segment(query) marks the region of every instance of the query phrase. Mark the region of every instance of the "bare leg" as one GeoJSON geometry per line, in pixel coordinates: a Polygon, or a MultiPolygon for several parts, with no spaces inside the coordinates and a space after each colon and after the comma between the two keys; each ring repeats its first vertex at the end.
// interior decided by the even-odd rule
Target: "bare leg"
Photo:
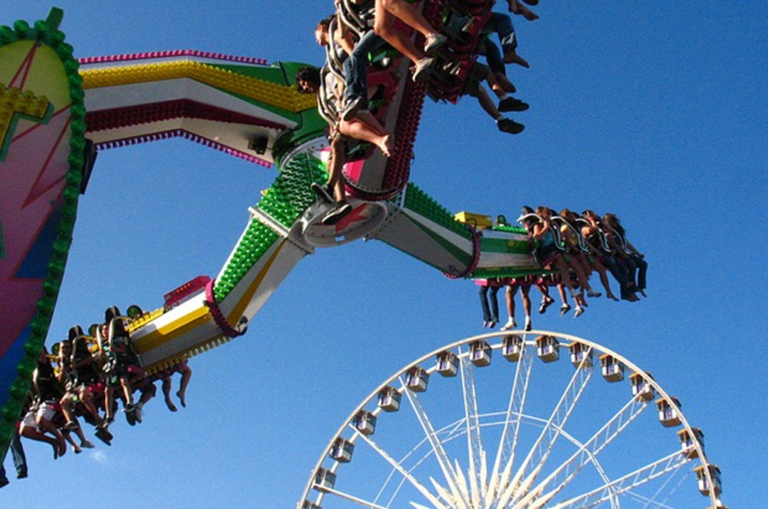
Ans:
{"type": "Polygon", "coordinates": [[[476,96],[481,107],[495,120],[498,120],[504,117],[498,112],[498,111],[494,103],[483,86],[479,84],[477,91],[476,96]]]}
{"type": "Polygon", "coordinates": [[[192,370],[187,366],[182,372],[180,383],[180,388],[177,394],[181,403],[183,407],[186,407],[185,398],[186,391],[190,380],[192,375],[192,370]]]}
{"type": "Polygon", "coordinates": [[[70,432],[66,431],[63,435],[65,440],[70,444],[74,453],[77,454],[81,453],[82,451],[81,447],[76,443],[72,437],[70,432]]]}
{"type": "Polygon", "coordinates": [[[402,0],[376,0],[376,16],[379,16],[379,9],[385,9],[394,16],[398,18],[412,28],[421,33],[424,37],[437,33],[434,29],[424,17],[419,10],[412,5],[407,3],[402,0]]]}
{"type": "Polygon", "coordinates": [[[495,72],[497,73],[493,73],[494,79],[497,84],[504,92],[509,93],[516,93],[516,88],[511,82],[506,75],[500,72],[495,72]]]}
{"type": "Polygon", "coordinates": [[[343,121],[339,126],[340,132],[350,137],[376,145],[386,157],[390,157],[389,135],[382,135],[378,133],[368,125],[354,118],[352,121],[347,122],[343,121]]]}
{"type": "Polygon", "coordinates": [[[114,405],[114,395],[113,388],[105,387],[104,391],[105,419],[106,421],[110,421],[114,419],[113,411],[114,405]]]}
{"type": "Polygon", "coordinates": [[[99,414],[98,410],[94,404],[92,396],[90,392],[87,388],[83,387],[79,395],[80,399],[88,412],[92,415],[97,424],[102,420],[99,414]]]}
{"type": "Polygon", "coordinates": [[[588,261],[593,268],[598,272],[602,285],[605,289],[607,298],[616,301],[620,300],[612,293],[610,286],[609,280],[607,276],[607,272],[605,267],[596,259],[589,257],[588,261]]]}
{"type": "Polygon", "coordinates": [[[172,386],[171,377],[164,377],[162,380],[162,388],[166,405],[170,411],[175,412],[178,410],[171,399],[171,390],[172,386]]]}
{"type": "Polygon", "coordinates": [[[23,426],[21,430],[21,436],[33,440],[46,443],[52,446],[54,451],[54,459],[57,459],[60,454],[61,456],[62,444],[64,452],[66,452],[66,444],[63,443],[63,437],[60,441],[50,437],[44,433],[30,426],[23,426]]]}
{"type": "Polygon", "coordinates": [[[393,26],[395,18],[389,11],[384,8],[379,8],[379,4],[384,0],[376,0],[376,7],[374,25],[374,32],[381,37],[412,62],[416,63],[426,57],[424,52],[418,49],[407,36],[393,26]]]}
{"type": "MultiPolygon", "coordinates": [[[[573,269],[577,277],[579,283],[583,288],[589,292],[593,291],[592,290],[589,284],[588,278],[585,273],[582,266],[575,257],[572,257],[570,261],[564,263],[568,266],[573,269]]],[[[573,284],[568,284],[569,288],[573,288],[573,284]]],[[[568,276],[570,281],[570,273],[568,276]]],[[[569,272],[567,269],[565,272],[569,272]]]]}
{"type": "Polygon", "coordinates": [[[60,399],[61,410],[66,420],[67,424],[73,422],[77,423],[77,420],[73,413],[73,406],[74,404],[71,393],[68,393],[60,399]]]}
{"type": "Polygon", "coordinates": [[[540,17],[534,13],[523,4],[522,4],[516,0],[508,0],[509,6],[509,11],[515,14],[522,15],[528,20],[531,21],[535,20],[540,17]]]}
{"type": "Polygon", "coordinates": [[[530,292],[530,286],[523,286],[521,291],[522,295],[521,297],[526,318],[526,330],[530,330],[532,322],[531,317],[531,302],[529,294],[530,292]]]}
{"type": "Polygon", "coordinates": [[[503,98],[506,92],[497,80],[496,75],[500,73],[487,72],[486,79],[491,89],[498,98],[503,98]]]}
{"type": "MultiPolygon", "coordinates": [[[[38,427],[51,434],[55,436],[57,440],[56,442],[58,446],[58,456],[63,456],[66,452],[66,443],[63,436],[55,426],[47,419],[43,417],[38,416],[36,421],[38,425],[38,427]]],[[[28,430],[31,428],[25,427],[24,430],[28,430]]],[[[32,436],[24,435],[30,438],[32,436]]],[[[35,432],[39,433],[36,429],[35,432]]],[[[45,436],[42,432],[41,435],[45,436]]],[[[56,453],[54,456],[56,457],[56,453]]]]}
{"type": "Polygon", "coordinates": [[[507,330],[516,327],[515,314],[515,296],[518,289],[518,285],[508,285],[505,294],[506,301],[506,305],[509,317],[508,321],[502,329],[503,330],[507,330]]]}
{"type": "Polygon", "coordinates": [[[121,377],[120,382],[125,398],[125,407],[133,406],[134,402],[133,397],[133,390],[129,381],[127,377],[121,377]]]}
{"type": "Polygon", "coordinates": [[[345,195],[343,173],[343,169],[346,159],[344,154],[343,139],[339,136],[334,136],[331,141],[331,155],[329,175],[328,185],[334,190],[334,198],[337,203],[344,201],[345,195]]]}

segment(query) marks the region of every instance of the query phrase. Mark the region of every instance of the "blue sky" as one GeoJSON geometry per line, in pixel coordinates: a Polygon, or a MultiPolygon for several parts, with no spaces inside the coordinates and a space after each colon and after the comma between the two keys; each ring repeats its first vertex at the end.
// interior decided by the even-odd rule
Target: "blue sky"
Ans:
{"type": "MultiPolygon", "coordinates": [[[[521,53],[532,69],[511,68],[511,78],[532,109],[513,117],[528,127],[519,137],[501,134],[470,97],[455,106],[426,103],[411,179],[450,210],[516,216],[522,204],[615,212],[650,263],[648,298],[636,304],[595,301],[581,318],[534,315],[535,327],[579,335],[610,347],[650,372],[668,392],[679,397],[688,420],[704,430],[708,455],[723,470],[724,500],[732,508],[765,507],[766,393],[762,380],[767,373],[759,327],[768,310],[760,292],[766,285],[761,224],[766,218],[768,102],[766,94],[768,7],[759,2],[541,2],[541,19],[530,24],[516,19],[521,53]]],[[[127,500],[146,508],[179,502],[190,509],[208,507],[293,507],[323,447],[354,407],[393,372],[439,346],[483,331],[474,284],[450,279],[379,242],[360,243],[321,251],[301,262],[253,322],[247,335],[191,361],[194,372],[186,408],[171,415],[158,399],[148,405],[144,424],[134,429],[118,422],[113,446],[51,461],[48,446],[26,443],[31,476],[0,491],[4,506],[74,504],[127,500]],[[75,489],[64,487],[78,476],[89,483],[75,489]]],[[[48,344],[74,324],[98,321],[107,305],[161,307],[163,294],[201,273],[215,277],[249,218],[247,209],[273,181],[276,173],[180,139],[101,152],[87,194],[81,199],[75,237],[48,344]]],[[[192,49],[318,64],[324,56],[311,35],[316,21],[331,12],[332,2],[244,2],[166,1],[103,2],[72,0],[58,3],[66,12],[61,28],[80,57],[159,50],[192,49]]],[[[36,0],[5,4],[0,23],[46,18],[51,4],[36,0]]]]}

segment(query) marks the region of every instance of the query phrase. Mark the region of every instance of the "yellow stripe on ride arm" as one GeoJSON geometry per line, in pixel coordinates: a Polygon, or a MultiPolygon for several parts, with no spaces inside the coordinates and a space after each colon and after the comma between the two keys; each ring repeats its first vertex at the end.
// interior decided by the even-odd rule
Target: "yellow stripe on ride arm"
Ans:
{"type": "Polygon", "coordinates": [[[228,324],[237,323],[244,314],[246,308],[253,298],[256,292],[263,282],[264,279],[281,252],[286,242],[284,238],[273,254],[265,264],[262,269],[254,279],[242,296],[236,303],[232,310],[226,317],[228,324]]]}
{"type": "Polygon", "coordinates": [[[194,61],[177,61],[103,68],[85,69],[80,72],[83,79],[83,89],[89,89],[184,78],[188,78],[280,108],[294,113],[316,106],[315,94],[302,94],[293,86],[285,86],[194,61]]]}
{"type": "Polygon", "coordinates": [[[134,347],[137,353],[141,355],[161,346],[178,337],[206,324],[212,320],[207,307],[202,306],[180,317],[139,339],[134,343],[134,347]]]}

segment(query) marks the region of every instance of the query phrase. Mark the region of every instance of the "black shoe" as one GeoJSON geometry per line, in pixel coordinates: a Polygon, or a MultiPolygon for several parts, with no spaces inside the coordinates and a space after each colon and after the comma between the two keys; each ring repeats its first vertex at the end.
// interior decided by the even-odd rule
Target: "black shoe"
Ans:
{"type": "Polygon", "coordinates": [[[9,484],[9,480],[6,478],[1,478],[0,481],[0,488],[1,488],[9,484]]]}
{"type": "Polygon", "coordinates": [[[24,479],[28,477],[28,473],[27,470],[23,470],[19,472],[17,472],[17,479],[24,479]]]}
{"type": "Polygon", "coordinates": [[[106,444],[106,445],[111,446],[111,440],[113,439],[113,435],[106,430],[104,429],[99,429],[95,434],[96,437],[106,444]]]}
{"type": "Polygon", "coordinates": [[[498,107],[498,112],[508,112],[512,111],[517,112],[524,111],[529,109],[529,105],[523,101],[516,98],[510,96],[500,101],[498,107]]]}
{"type": "Polygon", "coordinates": [[[512,134],[518,134],[524,130],[525,126],[507,118],[503,118],[497,121],[497,126],[500,131],[512,134]]]}
{"type": "Polygon", "coordinates": [[[333,199],[332,195],[326,187],[314,182],[311,185],[312,191],[323,201],[330,204],[334,203],[334,199],[333,199]]]}
{"type": "Polygon", "coordinates": [[[550,306],[554,303],[554,299],[549,298],[551,299],[546,300],[542,300],[539,310],[539,314],[544,314],[549,306],[550,306]]]}
{"type": "Polygon", "coordinates": [[[131,404],[131,406],[127,406],[124,410],[129,425],[134,426],[135,426],[136,422],[137,422],[134,408],[131,404]]]}
{"type": "Polygon", "coordinates": [[[350,213],[353,209],[351,205],[346,202],[340,202],[328,213],[322,221],[323,225],[334,225],[340,221],[344,217],[350,213]]]}

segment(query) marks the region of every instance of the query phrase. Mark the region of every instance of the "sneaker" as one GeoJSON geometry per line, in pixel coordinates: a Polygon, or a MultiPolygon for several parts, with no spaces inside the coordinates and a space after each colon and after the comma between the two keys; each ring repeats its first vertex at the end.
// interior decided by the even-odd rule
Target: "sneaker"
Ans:
{"type": "Polygon", "coordinates": [[[141,423],[143,422],[143,412],[141,407],[137,405],[134,410],[134,414],[135,416],[136,422],[141,423]]]}
{"type": "Polygon", "coordinates": [[[529,109],[529,105],[523,101],[519,99],[510,96],[503,99],[499,102],[498,109],[499,112],[508,112],[512,111],[517,112],[524,111],[529,109]]]}
{"type": "Polygon", "coordinates": [[[574,313],[574,318],[577,318],[583,314],[585,310],[583,307],[577,307],[574,313]]]}
{"type": "Polygon", "coordinates": [[[560,316],[564,316],[571,308],[572,307],[568,304],[563,304],[560,309],[560,316]]]}
{"type": "Polygon", "coordinates": [[[602,296],[602,294],[601,292],[597,292],[593,290],[589,290],[587,293],[587,296],[593,298],[598,298],[602,296]]]}
{"type": "Polygon", "coordinates": [[[419,83],[424,82],[428,80],[432,71],[432,68],[435,62],[435,59],[426,57],[417,62],[414,68],[413,74],[412,78],[413,82],[419,83]]]}
{"type": "Polygon", "coordinates": [[[524,329],[527,333],[528,332],[532,330],[532,324],[530,321],[526,320],[526,323],[524,329]]]}
{"type": "Polygon", "coordinates": [[[443,46],[449,39],[444,35],[438,33],[436,34],[432,34],[426,37],[426,43],[424,49],[425,53],[429,54],[443,46]]]}
{"type": "Polygon", "coordinates": [[[496,121],[498,129],[503,132],[511,134],[518,134],[524,130],[525,126],[507,118],[503,118],[496,121]]]}
{"type": "Polygon", "coordinates": [[[350,213],[353,209],[349,203],[345,202],[340,202],[335,205],[322,221],[323,225],[334,225],[340,221],[344,217],[350,213]]]}
{"type": "Polygon", "coordinates": [[[87,440],[86,440],[81,443],[81,447],[86,449],[90,449],[95,448],[95,445],[94,444],[87,440]]]}
{"type": "Polygon", "coordinates": [[[9,484],[9,480],[5,477],[1,478],[0,479],[0,488],[1,488],[8,485],[9,484]]]}
{"type": "Polygon", "coordinates": [[[499,330],[504,331],[510,330],[516,327],[517,325],[514,319],[510,318],[506,324],[499,330]]]}
{"type": "Polygon", "coordinates": [[[357,113],[364,104],[364,98],[360,96],[356,96],[347,101],[343,109],[341,114],[342,120],[347,121],[351,120],[357,113]]]}
{"type": "Polygon", "coordinates": [[[72,448],[74,453],[77,454],[83,453],[82,452],[82,448],[79,446],[75,444],[73,444],[72,448]]]}
{"type": "Polygon", "coordinates": [[[23,470],[17,473],[17,479],[24,479],[28,477],[28,473],[27,470],[23,470]]]}
{"type": "Polygon", "coordinates": [[[549,306],[550,306],[554,303],[554,299],[549,298],[551,299],[546,299],[542,300],[539,310],[539,314],[544,314],[549,306]]]}
{"type": "Polygon", "coordinates": [[[312,191],[323,201],[330,204],[335,203],[332,195],[326,187],[314,182],[311,185],[312,191]]]}

